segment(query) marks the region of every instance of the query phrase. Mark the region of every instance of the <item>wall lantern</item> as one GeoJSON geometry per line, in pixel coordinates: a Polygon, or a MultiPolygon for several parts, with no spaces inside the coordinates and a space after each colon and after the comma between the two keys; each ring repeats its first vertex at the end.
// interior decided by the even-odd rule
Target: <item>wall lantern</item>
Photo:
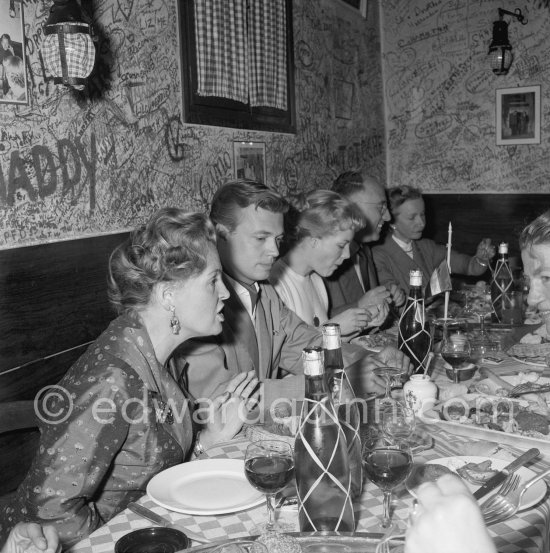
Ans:
{"type": "Polygon", "coordinates": [[[525,25],[527,22],[520,9],[516,9],[514,13],[500,8],[498,10],[499,16],[499,20],[493,22],[493,33],[492,40],[489,47],[489,56],[491,69],[497,75],[507,75],[513,60],[512,47],[508,38],[508,23],[503,20],[503,15],[509,15],[515,17],[521,23],[525,25]]]}
{"type": "Polygon", "coordinates": [[[92,71],[95,60],[95,49],[92,36],[93,30],[90,24],[84,22],[80,7],[76,0],[54,0],[53,4],[50,9],[50,13],[44,27],[45,38],[41,47],[44,63],[48,71],[53,75],[55,84],[60,84],[80,90],[84,88],[87,78],[92,71]]]}

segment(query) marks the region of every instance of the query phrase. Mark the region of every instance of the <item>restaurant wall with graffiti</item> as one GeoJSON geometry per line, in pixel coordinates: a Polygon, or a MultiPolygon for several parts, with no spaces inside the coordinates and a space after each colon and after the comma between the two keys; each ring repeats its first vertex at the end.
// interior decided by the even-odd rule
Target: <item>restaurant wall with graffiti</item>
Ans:
{"type": "Polygon", "coordinates": [[[294,36],[296,69],[297,135],[251,132],[183,124],[182,119],[177,0],[97,0],[81,4],[95,23],[98,36],[96,66],[87,90],[81,93],[55,86],[45,71],[39,49],[50,4],[48,0],[23,0],[23,6],[29,100],[26,105],[0,104],[0,249],[120,231],[142,223],[158,206],[175,205],[191,210],[206,210],[213,193],[223,181],[234,177],[233,140],[252,140],[266,143],[267,181],[286,195],[300,189],[327,187],[342,170],[363,166],[382,178],[385,174],[384,130],[379,43],[379,19],[375,2],[370,3],[367,19],[337,0],[294,1],[294,36]]]}
{"type": "MultiPolygon", "coordinates": [[[[507,192],[546,193],[550,192],[550,144],[548,140],[550,129],[550,16],[549,3],[544,0],[525,0],[511,3],[492,0],[384,0],[381,22],[388,156],[388,181],[390,185],[410,184],[431,192],[507,192]],[[496,103],[497,90],[508,89],[511,95],[516,87],[540,86],[540,143],[526,144],[513,139],[513,133],[505,136],[504,144],[496,145],[496,117],[505,118],[501,111],[497,116],[496,103]],[[519,7],[528,22],[521,25],[516,18],[505,15],[503,19],[509,23],[509,38],[513,48],[514,60],[508,75],[495,76],[489,66],[488,47],[492,37],[492,22],[498,19],[498,7],[513,11],[519,7]]],[[[539,125],[532,115],[528,124],[539,125]]]]}

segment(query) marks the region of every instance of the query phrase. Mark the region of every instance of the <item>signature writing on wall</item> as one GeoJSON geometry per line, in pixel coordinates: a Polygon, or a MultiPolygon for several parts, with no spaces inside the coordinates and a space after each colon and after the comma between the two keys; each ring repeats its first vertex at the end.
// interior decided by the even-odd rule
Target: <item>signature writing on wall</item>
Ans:
{"type": "Polygon", "coordinates": [[[23,155],[20,150],[12,151],[9,160],[9,165],[0,164],[0,206],[13,206],[18,200],[24,198],[30,201],[35,201],[57,193],[70,200],[73,204],[81,201],[87,193],[86,202],[92,212],[96,205],[96,175],[97,153],[95,136],[92,132],[88,150],[77,137],[73,140],[66,138],[59,140],[55,152],[45,145],[34,145],[27,156],[23,155]]]}

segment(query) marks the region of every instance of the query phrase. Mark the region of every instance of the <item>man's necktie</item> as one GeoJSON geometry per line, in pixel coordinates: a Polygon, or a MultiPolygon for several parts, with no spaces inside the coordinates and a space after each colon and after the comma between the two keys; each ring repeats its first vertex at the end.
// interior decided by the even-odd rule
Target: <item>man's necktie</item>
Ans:
{"type": "Polygon", "coordinates": [[[364,290],[366,291],[370,290],[369,268],[368,266],[369,264],[366,252],[362,246],[360,246],[357,252],[358,263],[363,283],[364,290]]]}
{"type": "MultiPolygon", "coordinates": [[[[258,317],[257,308],[262,303],[258,301],[260,294],[259,290],[257,290],[255,284],[247,284],[243,282],[239,282],[249,293],[251,301],[253,317],[252,318],[252,332],[246,334],[246,346],[254,365],[257,376],[259,372],[259,348],[257,334],[256,336],[255,316],[258,317]]],[[[263,309],[262,314],[263,316],[263,309]]]]}

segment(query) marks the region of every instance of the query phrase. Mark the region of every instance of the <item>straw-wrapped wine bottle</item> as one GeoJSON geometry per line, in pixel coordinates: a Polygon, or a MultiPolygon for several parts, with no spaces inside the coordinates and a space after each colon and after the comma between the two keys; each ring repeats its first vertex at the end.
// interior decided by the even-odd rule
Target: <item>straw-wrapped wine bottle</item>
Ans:
{"type": "Polygon", "coordinates": [[[295,445],[295,474],[299,509],[298,514],[300,530],[308,532],[318,531],[354,532],[354,513],[351,498],[351,479],[346,440],[330,397],[324,372],[322,348],[306,348],[303,352],[303,358],[305,381],[305,396],[302,408],[300,425],[297,433],[295,445]]]}
{"type": "Polygon", "coordinates": [[[513,289],[513,275],[510,266],[508,256],[508,244],[504,242],[499,244],[498,255],[490,286],[491,292],[491,299],[493,308],[492,319],[495,322],[502,322],[502,311],[503,303],[505,303],[508,295],[513,289]]]}
{"type": "Polygon", "coordinates": [[[400,318],[398,328],[398,347],[402,352],[408,356],[413,366],[413,373],[422,373],[426,372],[431,348],[431,334],[426,319],[424,297],[422,282],[422,271],[413,269],[410,273],[410,286],[408,298],[400,318]]]}
{"type": "Polygon", "coordinates": [[[344,368],[341,344],[341,333],[340,326],[335,323],[325,323],[322,328],[323,335],[324,364],[328,387],[341,427],[346,437],[351,476],[351,490],[352,498],[358,497],[362,491],[362,481],[363,477],[362,470],[360,429],[360,413],[356,397],[344,368]]]}

